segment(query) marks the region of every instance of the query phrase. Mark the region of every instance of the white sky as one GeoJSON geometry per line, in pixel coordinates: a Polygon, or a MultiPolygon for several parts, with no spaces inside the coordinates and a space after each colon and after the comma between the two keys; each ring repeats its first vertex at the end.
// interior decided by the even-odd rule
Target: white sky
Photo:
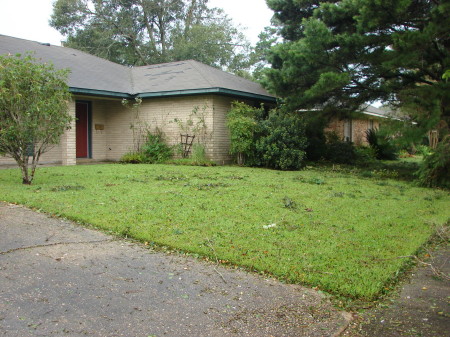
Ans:
{"type": "Polygon", "coordinates": [[[246,35],[250,42],[254,45],[259,41],[258,36],[264,29],[264,27],[269,26],[273,11],[268,8],[265,0],[209,0],[210,7],[216,7],[221,8],[232,18],[234,23],[246,28],[242,32],[246,35]]]}
{"type": "MultiPolygon", "coordinates": [[[[48,22],[52,11],[52,4],[54,0],[0,0],[0,34],[41,42],[47,42],[56,45],[60,45],[60,41],[65,39],[56,30],[49,26],[48,22]]],[[[254,45],[258,40],[258,35],[264,28],[270,24],[270,20],[273,13],[267,6],[265,0],[209,0],[210,7],[221,7],[232,18],[234,23],[247,28],[242,30],[249,40],[254,45]]]]}

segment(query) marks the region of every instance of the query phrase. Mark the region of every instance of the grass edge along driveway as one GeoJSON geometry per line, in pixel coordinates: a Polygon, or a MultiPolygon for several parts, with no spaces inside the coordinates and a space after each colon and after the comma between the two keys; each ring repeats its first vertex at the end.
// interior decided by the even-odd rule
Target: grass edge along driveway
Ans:
{"type": "Polygon", "coordinates": [[[88,223],[112,233],[137,239],[150,245],[163,245],[201,256],[271,274],[285,281],[313,286],[336,295],[352,299],[372,300],[389,290],[389,285],[401,272],[409,261],[399,256],[414,255],[422,245],[427,242],[438,226],[444,225],[449,219],[448,207],[450,199],[448,192],[415,187],[410,183],[391,180],[359,178],[342,170],[310,169],[292,172],[284,172],[261,169],[232,167],[197,167],[158,165],[88,165],[84,166],[40,168],[33,186],[21,186],[19,170],[15,169],[0,170],[1,199],[39,209],[83,223],[88,223]]]}

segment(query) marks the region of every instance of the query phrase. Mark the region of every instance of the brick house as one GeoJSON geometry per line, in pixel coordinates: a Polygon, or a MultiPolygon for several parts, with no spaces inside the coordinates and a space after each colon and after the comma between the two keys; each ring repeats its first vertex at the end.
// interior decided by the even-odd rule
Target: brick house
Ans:
{"type": "Polygon", "coordinates": [[[356,145],[368,145],[366,138],[366,132],[370,129],[379,129],[382,120],[388,118],[389,112],[369,105],[360,113],[358,117],[349,118],[345,119],[333,118],[325,129],[325,132],[335,132],[340,139],[352,142],[356,145]]]}
{"type": "MultiPolygon", "coordinates": [[[[65,165],[75,165],[78,160],[107,161],[117,161],[125,153],[134,149],[136,145],[136,124],[151,130],[160,130],[164,133],[166,141],[172,145],[179,144],[182,125],[190,119],[201,118],[203,122],[202,137],[197,137],[205,146],[208,158],[220,164],[232,161],[229,154],[230,138],[224,119],[231,106],[231,102],[237,100],[258,106],[262,103],[274,104],[276,99],[256,83],[192,60],[137,67],[126,67],[74,49],[62,47],[0,35],[0,54],[23,54],[29,51],[34,52],[34,57],[45,62],[51,62],[59,69],[68,67],[71,71],[68,82],[73,97],[68,111],[76,118],[70,130],[66,131],[59,144],[41,157],[41,163],[61,163],[65,165]],[[123,105],[121,100],[126,99],[133,103],[136,98],[143,100],[138,109],[132,109],[123,105]]],[[[11,158],[0,157],[0,165],[15,163],[11,158]]]]}

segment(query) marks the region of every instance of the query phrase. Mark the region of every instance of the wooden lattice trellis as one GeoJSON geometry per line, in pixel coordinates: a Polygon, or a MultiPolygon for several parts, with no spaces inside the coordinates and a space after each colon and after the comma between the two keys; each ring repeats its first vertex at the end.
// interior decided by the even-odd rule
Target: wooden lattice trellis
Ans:
{"type": "Polygon", "coordinates": [[[189,157],[191,150],[192,145],[195,138],[195,135],[191,135],[193,136],[187,134],[183,135],[184,134],[180,134],[181,138],[182,152],[182,157],[185,158],[189,157]]]}

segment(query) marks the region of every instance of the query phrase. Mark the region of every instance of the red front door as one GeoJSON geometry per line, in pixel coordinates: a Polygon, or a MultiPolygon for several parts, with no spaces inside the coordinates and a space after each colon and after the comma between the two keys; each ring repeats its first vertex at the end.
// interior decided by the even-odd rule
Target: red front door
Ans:
{"type": "Polygon", "coordinates": [[[88,148],[89,144],[88,119],[88,103],[77,102],[76,105],[76,158],[88,158],[89,154],[88,148]]]}

